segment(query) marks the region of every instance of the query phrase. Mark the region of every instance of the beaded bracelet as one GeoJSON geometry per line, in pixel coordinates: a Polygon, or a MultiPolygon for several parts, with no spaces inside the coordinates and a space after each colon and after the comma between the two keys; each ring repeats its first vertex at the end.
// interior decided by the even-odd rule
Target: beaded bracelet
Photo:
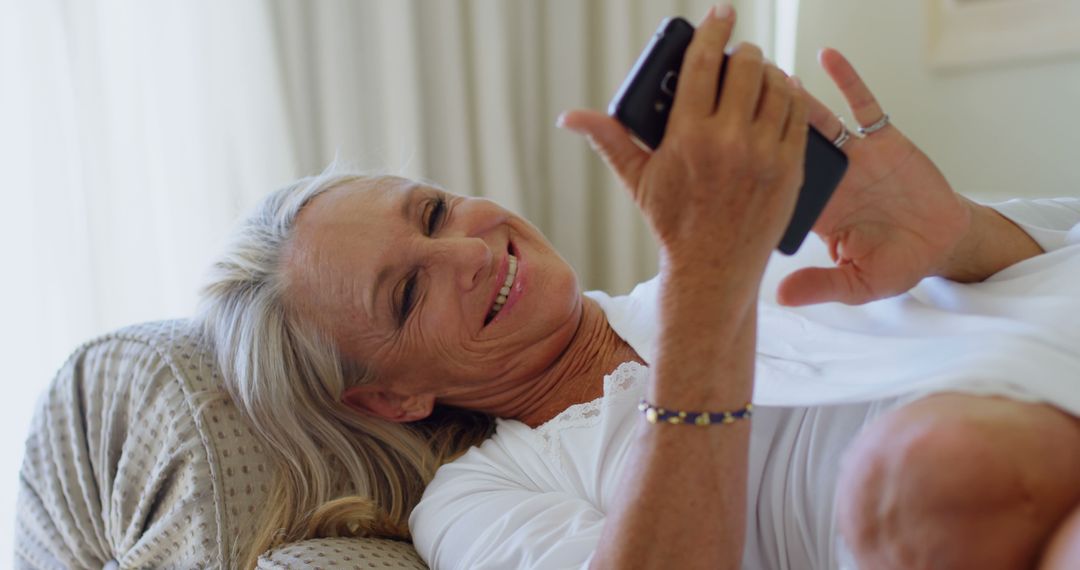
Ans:
{"type": "Polygon", "coordinates": [[[705,426],[715,424],[729,424],[739,420],[751,418],[753,411],[753,403],[748,403],[742,408],[738,410],[712,413],[708,412],[698,412],[674,411],[655,406],[642,399],[638,406],[638,410],[642,412],[650,424],[664,423],[675,424],[692,424],[700,426],[705,426]]]}

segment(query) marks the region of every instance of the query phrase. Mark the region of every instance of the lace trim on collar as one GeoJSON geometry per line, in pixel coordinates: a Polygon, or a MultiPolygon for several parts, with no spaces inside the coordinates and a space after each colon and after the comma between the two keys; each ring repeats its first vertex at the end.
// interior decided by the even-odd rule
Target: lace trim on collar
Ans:
{"type": "Polygon", "coordinates": [[[540,438],[544,455],[561,469],[561,432],[565,429],[591,427],[598,423],[605,408],[609,407],[614,400],[619,399],[629,390],[644,382],[649,372],[649,368],[637,362],[629,361],[621,364],[611,373],[604,377],[604,395],[592,401],[573,405],[532,431],[540,438]]]}

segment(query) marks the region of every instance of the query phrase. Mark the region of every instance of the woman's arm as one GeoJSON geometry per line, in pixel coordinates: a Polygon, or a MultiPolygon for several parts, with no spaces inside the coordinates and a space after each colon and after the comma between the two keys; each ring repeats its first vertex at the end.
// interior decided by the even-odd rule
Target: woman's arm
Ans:
{"type": "Polygon", "coordinates": [[[968,231],[948,258],[945,265],[938,271],[938,275],[959,282],[976,282],[981,281],[1009,266],[1044,252],[1039,245],[1029,234],[993,208],[964,199],[971,212],[971,223],[968,231]]]}
{"type": "MultiPolygon", "coordinates": [[[[662,280],[660,346],[646,398],[665,409],[714,412],[741,409],[750,399],[753,388],[757,298],[764,267],[791,216],[802,177],[807,131],[807,102],[789,85],[781,70],[765,65],[760,49],[746,44],[738,46],[730,57],[722,91],[717,102],[717,77],[734,20],[729,9],[711,12],[695,33],[683,63],[665,138],[654,154],[641,151],[613,119],[596,112],[576,111],[563,115],[562,125],[586,135],[633,196],[660,244],[662,280]]],[[[741,564],[745,526],[749,425],[746,421],[710,426],[649,424],[642,420],[617,502],[610,509],[593,568],[737,568],[741,564]]]]}
{"type": "Polygon", "coordinates": [[[1003,216],[1032,238],[1044,252],[1050,252],[1080,241],[1080,231],[1072,231],[1080,222],[1080,197],[1060,197],[1054,198],[1016,199],[987,205],[1003,216]]]}
{"type": "MultiPolygon", "coordinates": [[[[745,537],[747,466],[750,425],[747,420],[711,428],[660,424],[642,425],[620,491],[622,498],[610,512],[591,568],[679,568],[684,567],[739,568],[745,537]]],[[[717,291],[707,283],[691,284],[677,276],[671,276],[671,286],[664,286],[662,342],[647,399],[670,409],[697,410],[735,410],[751,399],[756,317],[752,295],[743,292],[717,291]],[[725,324],[721,327],[705,325],[705,320],[725,324]]]]}

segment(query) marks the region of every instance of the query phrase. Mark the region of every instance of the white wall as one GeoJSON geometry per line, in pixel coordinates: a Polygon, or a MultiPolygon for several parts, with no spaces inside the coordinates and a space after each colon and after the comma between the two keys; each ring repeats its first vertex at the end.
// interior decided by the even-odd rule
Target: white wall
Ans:
{"type": "Polygon", "coordinates": [[[818,48],[836,47],[850,58],[897,125],[935,160],[959,192],[985,197],[1080,195],[1080,56],[1071,56],[954,71],[932,70],[926,63],[927,16],[923,0],[801,0],[795,70],[808,88],[851,121],[841,96],[815,61],[818,48]]]}

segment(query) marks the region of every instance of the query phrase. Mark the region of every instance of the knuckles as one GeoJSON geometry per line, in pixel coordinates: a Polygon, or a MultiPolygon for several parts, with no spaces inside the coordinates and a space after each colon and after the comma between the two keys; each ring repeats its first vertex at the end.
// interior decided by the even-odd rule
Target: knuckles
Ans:
{"type": "Polygon", "coordinates": [[[736,45],[732,50],[732,56],[736,58],[740,58],[763,59],[763,52],[760,47],[750,42],[740,41],[736,45]]]}
{"type": "Polygon", "coordinates": [[[694,178],[729,176],[737,174],[753,162],[752,142],[737,129],[731,128],[721,128],[714,131],[716,125],[705,125],[701,127],[684,129],[670,135],[670,142],[666,137],[665,144],[670,143],[670,153],[691,172],[694,178]]]}
{"type": "Polygon", "coordinates": [[[770,181],[789,176],[790,172],[801,171],[799,161],[785,150],[782,142],[774,136],[761,135],[736,126],[722,125],[718,128],[714,125],[702,127],[686,128],[669,133],[665,138],[665,147],[672,157],[683,166],[694,179],[724,176],[728,177],[737,176],[770,181]]]}
{"type": "Polygon", "coordinates": [[[768,66],[766,73],[766,79],[769,85],[769,89],[779,97],[789,100],[794,96],[794,88],[789,84],[783,71],[773,66],[768,66]]]}
{"type": "Polygon", "coordinates": [[[713,46],[701,46],[700,49],[689,50],[684,61],[684,67],[689,66],[691,73],[714,73],[719,69],[722,57],[723,57],[722,50],[713,48],[713,46]]]}

